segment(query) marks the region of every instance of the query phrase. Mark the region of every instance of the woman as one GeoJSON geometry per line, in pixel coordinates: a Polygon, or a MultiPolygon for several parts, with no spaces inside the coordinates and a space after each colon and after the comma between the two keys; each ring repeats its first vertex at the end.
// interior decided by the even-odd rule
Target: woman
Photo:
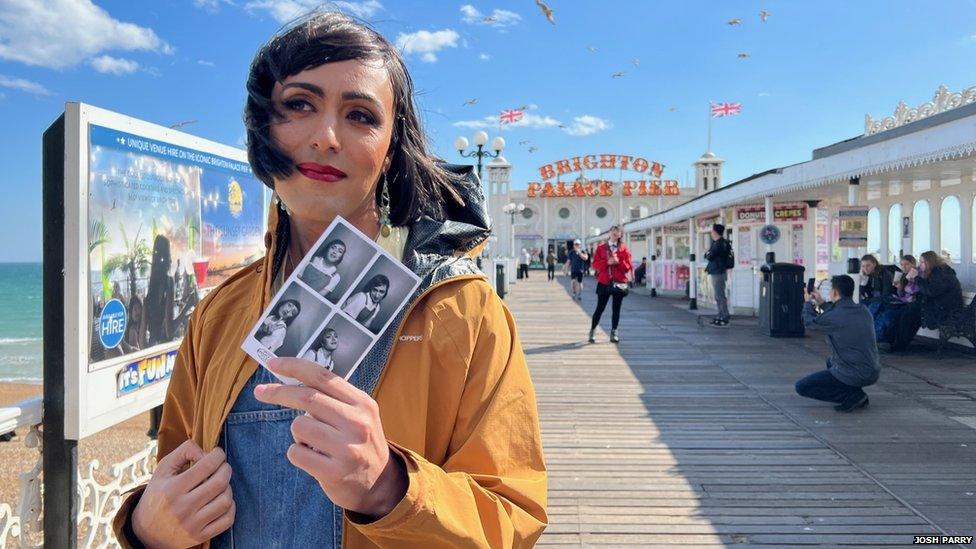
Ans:
{"type": "Polygon", "coordinates": [[[231,546],[235,538],[259,545],[270,540],[283,547],[529,547],[546,527],[546,475],[535,395],[513,320],[472,260],[490,235],[484,199],[472,167],[441,167],[428,151],[413,99],[413,85],[398,51],[378,33],[337,13],[310,16],[280,33],[259,50],[251,66],[245,115],[249,160],[254,173],[277,194],[270,212],[266,256],[209,293],[196,309],[178,355],[167,394],[154,477],[123,502],[114,525],[123,538],[150,546],[231,546]],[[336,216],[341,216],[413,270],[423,281],[406,309],[397,315],[348,382],[304,359],[272,359],[269,369],[302,381],[304,386],[284,386],[240,349],[241,341],[279,287],[336,216]]]}
{"type": "Polygon", "coordinates": [[[304,354],[302,358],[316,363],[332,372],[335,366],[334,357],[334,353],[339,345],[339,337],[337,331],[331,328],[326,328],[321,334],[319,338],[313,346],[304,354]]]}
{"type": "Polygon", "coordinates": [[[289,299],[279,302],[272,312],[264,319],[263,323],[255,334],[255,338],[265,347],[273,353],[277,351],[283,344],[286,336],[288,327],[301,312],[301,306],[299,302],[293,299],[289,299]]]}
{"type": "Polygon", "coordinates": [[[902,257],[900,261],[901,272],[894,278],[893,287],[896,293],[884,301],[875,317],[876,338],[880,346],[885,343],[900,349],[904,347],[906,337],[910,341],[918,327],[909,328],[904,315],[909,305],[913,303],[918,290],[916,281],[918,262],[915,257],[909,254],[902,257]]]}
{"type": "Polygon", "coordinates": [[[372,277],[362,289],[348,298],[343,308],[344,312],[368,329],[372,329],[371,324],[378,314],[381,302],[389,292],[390,280],[384,275],[380,274],[372,277]]]}
{"type": "Polygon", "coordinates": [[[338,267],[344,257],[347,248],[345,243],[340,239],[334,239],[326,243],[322,251],[312,257],[302,274],[301,279],[323,297],[327,297],[339,284],[341,277],[338,271],[338,267]]]}
{"type": "Polygon", "coordinates": [[[913,301],[908,304],[898,320],[890,349],[897,352],[906,350],[920,327],[924,326],[929,329],[938,329],[939,324],[953,312],[963,306],[961,287],[953,269],[944,263],[943,257],[933,251],[926,251],[919,259],[916,274],[909,273],[909,279],[917,285],[917,291],[913,301]]]}
{"type": "Polygon", "coordinates": [[[610,342],[619,343],[618,326],[622,301],[628,292],[628,286],[632,265],[631,253],[622,240],[622,229],[617,224],[610,228],[608,241],[600,244],[596,249],[593,255],[593,265],[597,278],[597,283],[596,293],[598,297],[598,302],[591,321],[591,328],[588,339],[590,343],[595,343],[595,332],[608,302],[612,299],[612,321],[610,342]]]}
{"type": "Polygon", "coordinates": [[[860,302],[868,305],[872,313],[876,313],[879,304],[889,296],[894,294],[894,288],[893,284],[896,273],[900,272],[898,268],[893,265],[883,266],[873,254],[866,254],[861,258],[860,287],[860,302]]]}
{"type": "Polygon", "coordinates": [[[921,254],[919,265],[919,276],[915,279],[918,286],[918,294],[921,300],[921,317],[922,325],[929,329],[935,329],[953,313],[964,306],[960,282],[954,270],[946,263],[944,258],[932,250],[921,254]]]}

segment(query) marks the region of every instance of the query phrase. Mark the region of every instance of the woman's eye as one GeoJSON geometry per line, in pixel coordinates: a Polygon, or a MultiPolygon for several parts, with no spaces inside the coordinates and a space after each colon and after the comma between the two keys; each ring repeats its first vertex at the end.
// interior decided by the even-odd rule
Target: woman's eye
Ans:
{"type": "Polygon", "coordinates": [[[347,116],[352,120],[362,123],[372,125],[376,125],[376,119],[372,115],[365,111],[359,110],[354,110],[347,116]]]}
{"type": "Polygon", "coordinates": [[[300,112],[313,110],[311,106],[306,100],[302,99],[290,99],[283,102],[283,103],[288,110],[293,111],[300,112]]]}

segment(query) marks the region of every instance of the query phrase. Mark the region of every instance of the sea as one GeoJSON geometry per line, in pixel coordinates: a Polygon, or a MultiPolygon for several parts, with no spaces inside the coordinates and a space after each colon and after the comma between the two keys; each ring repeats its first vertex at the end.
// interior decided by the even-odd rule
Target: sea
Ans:
{"type": "Polygon", "coordinates": [[[40,383],[42,378],[42,314],[43,310],[42,295],[42,263],[0,263],[0,382],[11,381],[34,383],[40,383]]]}

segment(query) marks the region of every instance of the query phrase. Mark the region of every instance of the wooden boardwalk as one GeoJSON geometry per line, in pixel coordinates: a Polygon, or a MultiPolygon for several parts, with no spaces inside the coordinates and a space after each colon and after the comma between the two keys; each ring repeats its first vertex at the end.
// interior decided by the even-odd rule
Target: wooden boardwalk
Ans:
{"type": "Polygon", "coordinates": [[[625,300],[620,345],[608,343],[610,311],[606,311],[596,345],[584,342],[595,301],[590,278],[582,305],[569,299],[564,276],[549,284],[542,273],[533,272],[530,280],[517,282],[506,300],[515,315],[538,395],[550,482],[550,525],[539,545],[598,546],[693,545],[697,546],[910,545],[914,534],[976,534],[976,430],[948,417],[976,416],[972,357],[957,360],[968,372],[968,390],[945,388],[952,376],[946,373],[940,388],[919,381],[909,372],[884,373],[894,389],[880,384],[870,390],[872,406],[856,414],[837,414],[829,406],[792,395],[792,384],[799,376],[823,367],[823,346],[817,339],[775,340],[759,335],[754,321],[741,321],[729,329],[701,328],[682,301],[633,295],[625,300]],[[937,408],[948,401],[952,409],[937,408]]]}

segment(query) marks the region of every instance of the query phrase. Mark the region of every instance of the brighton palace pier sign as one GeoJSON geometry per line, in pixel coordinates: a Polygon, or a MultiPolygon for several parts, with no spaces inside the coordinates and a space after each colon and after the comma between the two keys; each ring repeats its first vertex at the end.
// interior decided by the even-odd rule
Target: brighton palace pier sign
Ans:
{"type": "Polygon", "coordinates": [[[634,156],[611,154],[591,154],[560,160],[540,167],[539,172],[543,182],[532,182],[528,184],[527,197],[563,197],[612,196],[614,192],[614,182],[606,180],[586,180],[582,178],[568,183],[559,181],[560,176],[572,173],[598,169],[625,170],[648,175],[654,179],[624,180],[620,181],[620,191],[623,196],[674,196],[680,194],[677,180],[660,180],[664,166],[657,162],[649,162],[643,158],[634,156]],[[552,182],[553,177],[558,180],[552,182]]]}

